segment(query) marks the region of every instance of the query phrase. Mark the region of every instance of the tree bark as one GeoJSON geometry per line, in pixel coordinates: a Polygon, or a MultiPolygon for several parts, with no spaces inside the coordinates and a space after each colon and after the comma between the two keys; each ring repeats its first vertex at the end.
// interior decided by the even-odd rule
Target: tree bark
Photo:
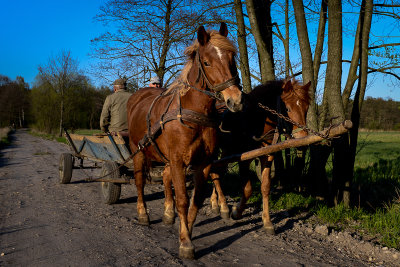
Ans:
{"type": "Polygon", "coordinates": [[[248,57],[247,45],[246,36],[245,25],[244,21],[242,5],[241,0],[234,0],[234,6],[238,28],[237,33],[238,42],[240,58],[239,60],[240,64],[239,67],[241,71],[241,75],[243,87],[243,91],[247,93],[251,92],[252,88],[251,87],[251,82],[249,66],[248,57]]]}
{"type": "Polygon", "coordinates": [[[285,37],[284,41],[285,57],[285,75],[287,79],[290,75],[289,70],[290,72],[290,62],[289,43],[290,39],[289,32],[289,0],[285,0],[285,37]]]}
{"type": "Polygon", "coordinates": [[[358,78],[357,74],[357,70],[359,65],[360,51],[359,52],[360,44],[360,36],[362,16],[360,15],[357,27],[355,39],[354,44],[353,53],[351,62],[345,87],[343,91],[343,96],[342,94],[344,108],[347,109],[350,98],[351,93],[355,83],[358,78]]]}
{"type": "Polygon", "coordinates": [[[311,99],[309,109],[307,115],[307,125],[314,130],[318,130],[317,107],[315,100],[315,83],[313,67],[313,62],[307,27],[304,10],[303,0],[292,0],[295,15],[297,34],[301,53],[302,63],[302,71],[303,83],[308,83],[306,82],[311,81],[311,87],[310,97],[311,99]]]}
{"type": "MultiPolygon", "coordinates": [[[[323,49],[324,40],[327,17],[327,5],[326,1],[322,1],[321,6],[319,23],[317,37],[317,42],[314,55],[313,67],[314,75],[314,86],[316,87],[318,82],[318,78],[321,60],[323,49]]],[[[318,129],[321,130],[322,128],[318,129]]]]}
{"type": "MultiPolygon", "coordinates": [[[[350,132],[350,149],[351,159],[350,163],[349,172],[351,171],[351,175],[353,175],[354,165],[356,153],[357,144],[358,140],[358,132],[360,120],[360,115],[363,101],[364,101],[365,92],[367,84],[368,66],[368,48],[370,31],[372,19],[373,9],[373,0],[363,0],[360,13],[360,24],[362,28],[361,33],[359,40],[359,51],[360,57],[359,80],[356,92],[354,98],[354,102],[352,110],[351,118],[354,123],[354,128],[350,132]]],[[[346,181],[346,185],[350,187],[350,181],[346,181]]]]}
{"type": "Polygon", "coordinates": [[[260,68],[262,82],[264,83],[270,80],[275,80],[275,74],[273,52],[272,32],[271,11],[271,0],[247,0],[246,5],[248,14],[252,33],[255,39],[256,44],[258,53],[260,68]]]}

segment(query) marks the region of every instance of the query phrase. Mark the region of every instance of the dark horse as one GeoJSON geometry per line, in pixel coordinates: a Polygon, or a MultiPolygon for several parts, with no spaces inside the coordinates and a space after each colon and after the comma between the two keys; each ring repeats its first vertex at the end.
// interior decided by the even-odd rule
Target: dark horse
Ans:
{"type": "MultiPolygon", "coordinates": [[[[223,120],[220,146],[222,150],[222,156],[242,153],[254,149],[269,145],[274,142],[276,142],[279,135],[285,133],[294,138],[304,137],[308,134],[305,130],[282,119],[264,108],[266,107],[288,117],[297,124],[306,125],[306,115],[309,105],[310,100],[308,90],[309,92],[310,83],[303,86],[294,80],[278,80],[272,81],[254,88],[246,97],[246,108],[241,113],[226,113],[223,120]]],[[[263,209],[262,218],[265,230],[270,234],[274,234],[274,228],[269,215],[269,198],[271,183],[271,167],[274,155],[268,155],[260,158],[261,168],[262,174],[261,189],[263,200],[263,209]]],[[[250,178],[248,174],[250,161],[239,162],[239,170],[242,183],[242,196],[239,204],[232,209],[232,216],[235,220],[241,218],[243,211],[252,192],[250,178]]],[[[211,199],[212,207],[214,211],[220,211],[222,217],[229,217],[229,210],[218,179],[221,173],[218,169],[210,174],[215,186],[211,199]]]]}
{"type": "Polygon", "coordinates": [[[163,179],[165,190],[165,200],[163,222],[168,223],[174,223],[174,202],[172,188],[172,183],[175,190],[176,206],[180,221],[179,248],[179,256],[185,258],[194,258],[194,247],[191,240],[192,229],[199,209],[204,199],[202,189],[209,174],[212,155],[216,148],[217,134],[215,101],[222,96],[228,109],[234,112],[242,110],[242,95],[239,85],[238,73],[235,63],[235,46],[226,38],[228,33],[226,24],[222,23],[219,31],[206,32],[203,26],[199,27],[197,34],[197,40],[185,50],[188,60],[179,78],[166,90],[158,88],[143,88],[134,93],[128,102],[129,141],[131,150],[134,154],[133,158],[135,183],[137,188],[137,208],[139,223],[149,225],[149,219],[143,197],[144,186],[145,182],[144,175],[151,161],[165,162],[166,166],[163,175],[163,179]],[[190,204],[185,184],[185,170],[190,164],[195,171],[194,180],[195,186],[190,204]]]}

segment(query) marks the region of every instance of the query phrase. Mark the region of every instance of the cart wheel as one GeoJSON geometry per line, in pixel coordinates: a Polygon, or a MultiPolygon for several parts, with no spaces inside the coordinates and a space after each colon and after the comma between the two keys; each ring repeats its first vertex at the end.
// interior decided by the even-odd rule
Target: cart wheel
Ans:
{"type": "MultiPolygon", "coordinates": [[[[106,204],[113,204],[117,202],[119,200],[121,192],[121,184],[119,184],[108,182],[101,182],[101,187],[102,195],[103,199],[106,204]]],[[[108,161],[103,164],[102,170],[101,173],[102,178],[105,174],[106,176],[103,178],[108,179],[115,179],[119,178],[119,174],[118,165],[114,162],[108,161]]]]}
{"type": "Polygon", "coordinates": [[[70,182],[71,181],[73,164],[74,158],[71,153],[62,153],[60,157],[59,167],[60,181],[61,184],[66,184],[70,182]]]}

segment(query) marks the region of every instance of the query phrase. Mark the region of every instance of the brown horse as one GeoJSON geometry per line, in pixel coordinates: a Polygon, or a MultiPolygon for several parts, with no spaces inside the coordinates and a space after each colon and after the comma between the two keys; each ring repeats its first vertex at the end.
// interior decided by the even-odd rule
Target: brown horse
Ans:
{"type": "Polygon", "coordinates": [[[194,258],[194,247],[191,240],[192,229],[199,209],[204,199],[202,188],[209,174],[211,159],[216,147],[216,116],[215,101],[222,96],[228,109],[234,112],[242,110],[242,95],[239,85],[239,80],[235,62],[235,46],[226,38],[228,33],[226,24],[222,23],[219,32],[215,31],[207,32],[202,25],[197,32],[197,40],[185,50],[188,60],[179,78],[166,90],[159,88],[143,88],[134,93],[128,101],[128,114],[130,147],[133,154],[134,174],[138,197],[137,202],[137,208],[139,223],[147,225],[149,220],[143,196],[145,180],[143,176],[151,161],[165,162],[166,166],[162,176],[165,188],[165,200],[163,222],[172,224],[175,216],[172,183],[175,190],[175,202],[180,221],[180,239],[179,255],[184,258],[194,258]],[[195,186],[192,196],[190,206],[185,184],[185,170],[190,164],[195,171],[194,180],[195,186]]]}
{"type": "MultiPolygon", "coordinates": [[[[293,121],[302,125],[306,125],[306,115],[309,105],[310,99],[308,94],[310,83],[303,86],[296,81],[287,81],[279,80],[260,85],[250,92],[246,98],[246,108],[243,112],[237,113],[226,113],[223,120],[222,128],[227,133],[219,133],[222,135],[220,145],[222,149],[222,156],[240,153],[261,147],[267,146],[276,141],[277,137],[284,132],[294,138],[303,137],[307,135],[306,131],[296,125],[289,124],[285,121],[259,105],[266,107],[288,117],[293,121]]],[[[270,234],[274,234],[274,228],[269,215],[269,198],[271,183],[271,167],[274,155],[260,157],[262,174],[261,189],[263,201],[263,209],[262,218],[265,230],[270,234]]],[[[249,175],[248,174],[250,161],[239,162],[239,171],[242,182],[242,196],[239,204],[232,209],[232,218],[237,219],[241,218],[244,209],[247,201],[251,195],[252,191],[249,175]]],[[[221,169],[210,174],[215,186],[213,192],[211,199],[211,203],[213,211],[220,211],[223,218],[229,217],[229,210],[219,182],[220,173],[221,169]]]]}

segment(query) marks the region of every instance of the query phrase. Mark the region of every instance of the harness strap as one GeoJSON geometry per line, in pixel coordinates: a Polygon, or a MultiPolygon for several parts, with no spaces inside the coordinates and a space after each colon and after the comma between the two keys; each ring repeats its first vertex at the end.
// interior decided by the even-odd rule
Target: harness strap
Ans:
{"type": "Polygon", "coordinates": [[[189,122],[205,127],[216,127],[217,123],[217,120],[209,117],[201,113],[192,110],[184,109],[178,110],[180,109],[175,109],[170,111],[163,115],[163,119],[157,123],[153,124],[150,129],[145,135],[139,142],[138,147],[145,147],[149,145],[153,145],[157,152],[166,164],[169,160],[162,154],[157,145],[154,141],[158,136],[166,123],[175,120],[180,120],[189,122]]]}

